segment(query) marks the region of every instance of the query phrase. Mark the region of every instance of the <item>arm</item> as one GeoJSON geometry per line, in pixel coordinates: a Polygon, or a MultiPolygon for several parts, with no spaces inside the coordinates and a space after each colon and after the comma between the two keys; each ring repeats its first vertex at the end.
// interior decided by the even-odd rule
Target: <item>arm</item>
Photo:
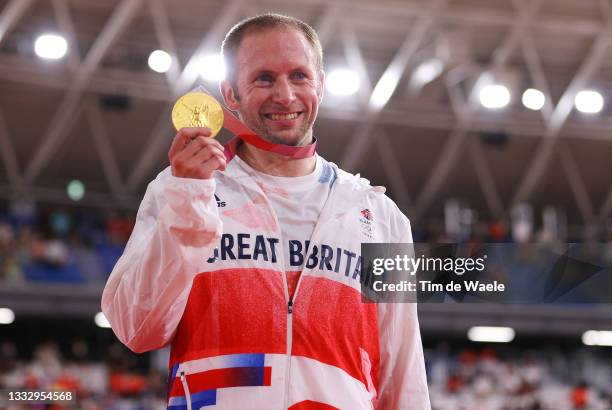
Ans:
{"type": "Polygon", "coordinates": [[[149,185],[138,212],[136,225],[122,256],[111,273],[102,296],[102,309],[118,338],[133,351],[141,352],[162,347],[172,339],[184,311],[194,275],[204,271],[206,261],[216,244],[222,230],[222,226],[214,199],[215,181],[212,177],[214,170],[225,168],[225,160],[219,143],[209,138],[205,138],[206,131],[201,129],[183,129],[177,134],[169,155],[173,171],[165,170],[149,185]]]}
{"type": "MultiPolygon", "coordinates": [[[[380,344],[380,361],[378,408],[388,410],[427,410],[431,408],[429,398],[423,351],[417,314],[417,303],[378,303],[378,321],[380,344]]],[[[403,227],[399,243],[412,243],[412,237],[409,220],[397,209],[398,217],[397,226],[403,227]]]]}
{"type": "Polygon", "coordinates": [[[388,410],[425,410],[431,408],[428,391],[423,352],[417,316],[417,303],[396,303],[394,304],[379,304],[379,328],[381,365],[380,370],[378,408],[388,410]]]}
{"type": "Polygon", "coordinates": [[[182,316],[194,276],[204,270],[204,265],[216,243],[222,228],[214,199],[215,181],[180,178],[174,177],[166,171],[150,184],[138,212],[135,228],[122,256],[114,268],[105,287],[102,298],[102,309],[118,338],[133,351],[141,352],[161,347],[170,341],[182,316]]]}

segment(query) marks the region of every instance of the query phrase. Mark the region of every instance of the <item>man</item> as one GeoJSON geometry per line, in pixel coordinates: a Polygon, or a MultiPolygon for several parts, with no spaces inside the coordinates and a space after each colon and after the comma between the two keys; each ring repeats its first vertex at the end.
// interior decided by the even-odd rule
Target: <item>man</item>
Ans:
{"type": "MultiPolygon", "coordinates": [[[[227,164],[222,146],[203,127],[179,130],[169,151],[170,166],[149,185],[139,211],[136,226],[124,253],[109,278],[102,299],[103,310],[119,339],[134,351],[141,352],[171,344],[169,388],[169,408],[266,409],[426,409],[430,408],[415,304],[361,304],[359,275],[361,242],[412,242],[409,222],[380,188],[372,188],[366,180],[346,173],[317,155],[298,158],[280,155],[243,143],[232,161],[227,164]]],[[[220,86],[227,107],[238,112],[243,121],[265,140],[288,147],[305,146],[313,142],[312,129],[323,93],[322,51],[315,32],[303,22],[289,17],[269,14],[242,21],[229,32],[222,47],[229,69],[228,78],[220,86]]]]}

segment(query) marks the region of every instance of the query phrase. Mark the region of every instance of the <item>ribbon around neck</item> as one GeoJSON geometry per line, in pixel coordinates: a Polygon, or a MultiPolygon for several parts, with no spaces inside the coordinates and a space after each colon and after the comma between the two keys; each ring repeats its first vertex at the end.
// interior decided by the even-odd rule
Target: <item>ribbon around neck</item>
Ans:
{"type": "Polygon", "coordinates": [[[260,149],[296,159],[308,158],[315,154],[317,142],[313,136],[313,143],[303,146],[293,146],[273,143],[263,139],[249,128],[228,109],[222,105],[224,113],[224,119],[223,126],[236,136],[223,146],[226,159],[229,162],[235,156],[239,141],[241,140],[260,149]]]}
{"type": "MultiPolygon", "coordinates": [[[[262,138],[249,128],[227,108],[221,102],[220,104],[223,110],[224,116],[223,128],[224,127],[236,136],[224,145],[224,154],[228,163],[236,154],[239,143],[241,140],[262,150],[278,154],[296,159],[308,158],[314,155],[316,151],[317,141],[313,136],[313,143],[303,146],[294,146],[272,143],[262,138]]],[[[207,94],[212,97],[212,95],[204,86],[200,85],[191,90],[194,92],[201,92],[207,94]]]]}

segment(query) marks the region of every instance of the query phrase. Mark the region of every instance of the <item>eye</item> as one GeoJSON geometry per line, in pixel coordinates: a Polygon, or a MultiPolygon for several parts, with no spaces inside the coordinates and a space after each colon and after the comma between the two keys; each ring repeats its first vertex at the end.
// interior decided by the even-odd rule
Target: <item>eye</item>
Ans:
{"type": "Polygon", "coordinates": [[[256,77],[255,81],[259,83],[270,83],[273,81],[273,77],[269,74],[261,74],[256,77]]]}
{"type": "Polygon", "coordinates": [[[292,78],[298,80],[303,80],[308,79],[308,77],[305,73],[300,71],[295,71],[297,72],[292,73],[292,78]]]}

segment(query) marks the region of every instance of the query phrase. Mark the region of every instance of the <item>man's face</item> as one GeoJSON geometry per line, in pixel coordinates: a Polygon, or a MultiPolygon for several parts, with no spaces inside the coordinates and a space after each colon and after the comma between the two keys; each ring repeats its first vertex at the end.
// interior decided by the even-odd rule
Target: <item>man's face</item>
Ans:
{"type": "Polygon", "coordinates": [[[231,109],[238,111],[242,120],[258,134],[268,141],[289,145],[301,145],[310,144],[312,137],[312,127],[316,118],[322,94],[324,75],[317,67],[315,50],[300,32],[289,28],[274,28],[250,33],[243,38],[236,57],[236,90],[232,90],[227,80],[221,85],[226,102],[231,109]]]}

